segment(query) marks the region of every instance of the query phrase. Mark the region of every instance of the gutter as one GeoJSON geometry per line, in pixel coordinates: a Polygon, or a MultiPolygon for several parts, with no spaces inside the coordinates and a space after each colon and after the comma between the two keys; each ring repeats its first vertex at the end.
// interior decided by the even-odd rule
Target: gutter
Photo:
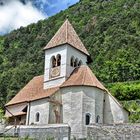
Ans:
{"type": "Polygon", "coordinates": [[[27,124],[28,126],[29,124],[30,112],[30,101],[28,104],[28,114],[27,118],[28,116],[27,121],[28,121],[27,124]]]}

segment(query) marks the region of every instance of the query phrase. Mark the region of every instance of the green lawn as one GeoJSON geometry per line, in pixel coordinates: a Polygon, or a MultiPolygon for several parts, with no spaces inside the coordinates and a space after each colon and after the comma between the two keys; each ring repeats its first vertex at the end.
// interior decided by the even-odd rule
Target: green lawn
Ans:
{"type": "Polygon", "coordinates": [[[0,137],[0,140],[32,140],[34,139],[27,138],[23,138],[11,137],[0,137]]]}
{"type": "Polygon", "coordinates": [[[10,137],[0,137],[0,140],[20,140],[18,138],[10,137]]]}

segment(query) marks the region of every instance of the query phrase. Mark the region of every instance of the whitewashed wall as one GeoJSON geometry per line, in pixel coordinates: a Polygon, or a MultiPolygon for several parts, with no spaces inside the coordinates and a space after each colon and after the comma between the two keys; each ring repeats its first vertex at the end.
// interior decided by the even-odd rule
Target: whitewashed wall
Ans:
{"type": "Polygon", "coordinates": [[[46,99],[38,100],[34,101],[30,103],[30,107],[28,115],[29,119],[29,125],[33,123],[34,124],[48,124],[49,118],[49,102],[47,101],[47,97],[46,99]],[[39,122],[36,122],[36,115],[37,111],[40,115],[40,118],[39,122]]]}
{"type": "Polygon", "coordinates": [[[83,53],[74,48],[67,44],[68,45],[64,45],[56,47],[51,49],[45,50],[45,66],[44,83],[44,89],[45,89],[61,85],[70,75],[74,69],[74,67],[71,67],[70,64],[71,57],[74,56],[75,60],[77,57],[79,61],[81,60],[84,66],[85,65],[86,65],[87,60],[87,56],[83,53]],[[52,56],[57,56],[59,53],[61,56],[61,65],[60,76],[59,76],[55,78],[51,78],[50,80],[50,72],[51,62],[50,64],[52,56]]]}
{"type": "Polygon", "coordinates": [[[66,77],[69,77],[70,75],[74,69],[74,68],[70,66],[71,59],[72,55],[75,59],[78,58],[79,62],[81,60],[84,66],[85,64],[86,66],[87,60],[87,56],[85,54],[74,48],[69,45],[67,45],[67,66],[66,71],[67,69],[66,77]]]}
{"type": "Polygon", "coordinates": [[[108,124],[111,123],[124,123],[128,122],[128,115],[129,113],[117,103],[116,99],[110,95],[109,94],[105,94],[105,104],[104,119],[104,123],[108,124]]]}
{"type": "Polygon", "coordinates": [[[79,135],[77,136],[82,137],[82,97],[83,93],[81,89],[77,88],[67,88],[63,89],[62,99],[63,109],[63,123],[67,123],[71,128],[71,132],[73,136],[73,134],[75,135],[79,135]]]}
{"type": "Polygon", "coordinates": [[[83,87],[82,88],[84,94],[83,95],[83,115],[82,113],[83,120],[82,125],[83,123],[83,129],[82,134],[83,132],[83,136],[86,136],[87,132],[87,126],[85,125],[86,115],[88,113],[89,113],[91,117],[90,122],[91,123],[89,124],[96,123],[96,119],[98,115],[100,117],[99,119],[99,123],[103,123],[103,107],[104,93],[103,91],[97,88],[93,87],[85,87],[87,86],[83,87]]]}
{"type": "Polygon", "coordinates": [[[65,45],[61,45],[63,46],[56,47],[51,49],[45,50],[45,65],[44,80],[44,89],[50,88],[53,87],[58,86],[64,82],[65,81],[66,69],[66,64],[67,50],[67,46],[65,45]],[[57,56],[59,53],[61,56],[61,64],[60,77],[59,75],[55,81],[55,78],[52,79],[54,80],[50,79],[50,75],[51,61],[52,56],[57,56]]]}
{"type": "Polygon", "coordinates": [[[86,113],[89,113],[91,116],[90,123],[95,123],[96,117],[98,115],[99,115],[101,120],[100,120],[102,123],[103,115],[103,106],[104,92],[96,88],[92,87],[81,86],[77,86],[75,87],[71,87],[63,88],[62,91],[63,95],[62,93],[63,114],[63,123],[68,123],[71,127],[71,131],[72,135],[77,137],[78,138],[82,138],[86,136],[86,130],[85,119],[86,113]]]}

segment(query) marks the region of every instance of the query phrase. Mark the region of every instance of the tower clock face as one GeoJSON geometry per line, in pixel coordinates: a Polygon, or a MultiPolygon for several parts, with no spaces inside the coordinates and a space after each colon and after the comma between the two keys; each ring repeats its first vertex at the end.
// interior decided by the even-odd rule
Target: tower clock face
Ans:
{"type": "Polygon", "coordinates": [[[50,75],[52,79],[53,78],[56,77],[60,75],[60,67],[54,67],[56,68],[52,68],[51,71],[50,75]]]}

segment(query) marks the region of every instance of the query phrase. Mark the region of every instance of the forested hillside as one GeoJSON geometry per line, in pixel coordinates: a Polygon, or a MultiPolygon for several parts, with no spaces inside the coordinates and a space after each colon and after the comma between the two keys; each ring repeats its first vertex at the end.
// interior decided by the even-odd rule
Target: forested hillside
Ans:
{"type": "Polygon", "coordinates": [[[139,87],[140,79],[140,0],[81,0],[79,3],[72,6],[56,15],[45,20],[40,21],[36,24],[32,24],[25,28],[21,27],[20,29],[14,31],[9,34],[0,37],[0,93],[2,96],[4,102],[6,102],[10,99],[30,80],[37,75],[43,74],[44,70],[44,55],[43,48],[53,36],[58,29],[67,17],[68,16],[70,21],[74,27],[83,42],[87,48],[93,60],[93,61],[90,65],[91,68],[96,75],[112,92],[119,100],[136,100],[140,99],[140,85],[139,87]],[[118,88],[118,83],[114,85],[107,83],[113,83],[115,82],[125,82],[124,84],[126,88],[118,88]],[[128,82],[130,86],[125,85],[128,82]],[[136,80],[138,82],[130,82],[136,80]],[[131,86],[134,86],[132,91],[131,86]]]}

